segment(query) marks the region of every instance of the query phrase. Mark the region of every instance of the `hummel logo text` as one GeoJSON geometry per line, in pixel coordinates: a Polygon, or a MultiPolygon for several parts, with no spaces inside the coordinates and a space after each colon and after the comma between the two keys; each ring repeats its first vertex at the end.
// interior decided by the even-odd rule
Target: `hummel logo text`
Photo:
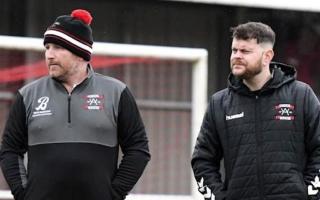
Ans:
{"type": "Polygon", "coordinates": [[[244,117],[244,112],[240,112],[242,113],[231,115],[226,115],[226,120],[231,120],[244,117]]]}

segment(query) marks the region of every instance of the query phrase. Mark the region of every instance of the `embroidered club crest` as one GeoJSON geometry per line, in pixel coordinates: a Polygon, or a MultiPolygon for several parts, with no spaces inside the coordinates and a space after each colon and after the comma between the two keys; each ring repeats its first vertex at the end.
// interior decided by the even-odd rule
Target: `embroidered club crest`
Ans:
{"type": "Polygon", "coordinates": [[[275,106],[276,113],[275,118],[277,120],[294,120],[295,118],[295,106],[291,104],[279,104],[275,106]]]}
{"type": "Polygon", "coordinates": [[[103,95],[95,94],[89,94],[91,95],[87,95],[83,97],[85,101],[85,102],[83,106],[84,109],[89,110],[102,110],[104,107],[104,97],[103,95]]]}

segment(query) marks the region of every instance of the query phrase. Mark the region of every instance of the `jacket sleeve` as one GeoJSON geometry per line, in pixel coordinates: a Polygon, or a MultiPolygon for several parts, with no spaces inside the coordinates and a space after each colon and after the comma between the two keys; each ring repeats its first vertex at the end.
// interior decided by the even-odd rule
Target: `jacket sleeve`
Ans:
{"type": "Polygon", "coordinates": [[[14,102],[11,108],[8,119],[6,123],[2,139],[0,154],[0,162],[3,174],[16,200],[24,200],[24,189],[26,186],[27,179],[26,178],[26,170],[23,163],[24,154],[27,150],[27,137],[26,114],[25,107],[23,101],[23,97],[18,93],[14,102]]]}
{"type": "Polygon", "coordinates": [[[131,190],[138,180],[142,174],[147,163],[150,159],[148,144],[148,140],[146,134],[145,128],[135,101],[133,97],[128,88],[125,88],[121,95],[119,104],[117,124],[118,130],[118,134],[120,146],[123,153],[123,157],[121,161],[117,172],[112,182],[113,191],[114,199],[117,200],[124,199],[127,194],[131,190]]]}
{"type": "Polygon", "coordinates": [[[205,199],[212,199],[208,197],[210,191],[214,195],[216,200],[221,200],[225,199],[225,193],[221,177],[220,168],[220,164],[222,157],[222,148],[218,134],[216,128],[216,123],[214,113],[218,111],[214,109],[213,97],[206,111],[198,137],[196,143],[192,157],[191,163],[195,178],[198,183],[199,191],[204,195],[205,199]]]}
{"type": "MultiPolygon", "coordinates": [[[[307,186],[310,187],[313,185],[313,188],[315,188],[320,191],[320,187],[312,184],[313,183],[310,181],[317,182],[316,177],[320,177],[320,104],[317,98],[312,89],[308,86],[305,93],[304,100],[304,106],[305,114],[304,112],[305,120],[305,144],[307,156],[306,165],[304,173],[304,179],[307,186]]],[[[319,197],[316,197],[316,199],[319,199],[320,195],[318,194],[319,197]]],[[[313,195],[309,194],[311,197],[315,195],[313,195]]]]}

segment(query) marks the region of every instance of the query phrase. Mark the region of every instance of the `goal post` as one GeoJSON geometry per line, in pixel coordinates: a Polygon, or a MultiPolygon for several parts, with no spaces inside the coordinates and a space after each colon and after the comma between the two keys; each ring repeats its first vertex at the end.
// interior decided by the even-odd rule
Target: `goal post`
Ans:
{"type": "MultiPolygon", "coordinates": [[[[189,48],[145,45],[122,44],[99,42],[95,42],[93,46],[93,55],[130,57],[139,58],[170,59],[168,60],[186,61],[191,63],[192,70],[191,85],[191,118],[190,143],[191,147],[190,156],[193,149],[207,104],[207,82],[208,78],[207,63],[208,55],[207,50],[198,48],[189,48]]],[[[0,36],[0,51],[5,50],[29,51],[40,52],[44,52],[43,39],[39,38],[33,38],[9,36],[0,36]]],[[[201,198],[197,190],[197,185],[193,177],[190,164],[189,163],[191,180],[185,180],[190,182],[190,193],[185,195],[161,194],[129,194],[127,198],[129,200],[196,200],[201,198]]],[[[10,190],[0,190],[0,199],[13,199],[10,190]]],[[[10,98],[13,96],[5,92],[0,90],[0,98],[10,98]]],[[[190,160],[184,161],[190,163],[190,160]]]]}

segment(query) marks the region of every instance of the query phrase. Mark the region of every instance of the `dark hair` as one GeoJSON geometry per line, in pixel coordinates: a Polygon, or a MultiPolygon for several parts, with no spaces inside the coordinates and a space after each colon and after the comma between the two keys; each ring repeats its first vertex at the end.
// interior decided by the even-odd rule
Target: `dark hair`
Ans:
{"type": "Polygon", "coordinates": [[[263,43],[271,43],[273,47],[275,40],[275,33],[270,26],[267,25],[260,22],[247,22],[247,23],[239,25],[230,29],[232,33],[232,38],[247,40],[250,39],[256,39],[258,44],[263,43]]]}

